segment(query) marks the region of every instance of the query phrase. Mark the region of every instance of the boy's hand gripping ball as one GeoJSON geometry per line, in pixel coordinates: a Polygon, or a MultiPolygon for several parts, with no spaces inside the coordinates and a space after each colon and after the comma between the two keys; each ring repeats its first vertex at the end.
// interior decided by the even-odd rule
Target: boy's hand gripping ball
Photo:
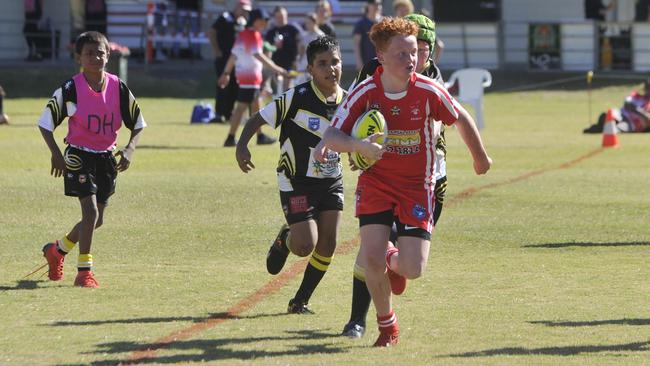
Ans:
{"type": "MultiPolygon", "coordinates": [[[[379,144],[383,144],[387,135],[386,124],[384,117],[381,112],[375,109],[370,109],[359,117],[355,123],[352,130],[351,135],[353,137],[360,140],[364,139],[377,133],[384,133],[375,141],[379,144]]],[[[371,160],[356,152],[352,152],[350,155],[352,161],[359,169],[366,170],[372,166],[376,161],[371,160]]]]}

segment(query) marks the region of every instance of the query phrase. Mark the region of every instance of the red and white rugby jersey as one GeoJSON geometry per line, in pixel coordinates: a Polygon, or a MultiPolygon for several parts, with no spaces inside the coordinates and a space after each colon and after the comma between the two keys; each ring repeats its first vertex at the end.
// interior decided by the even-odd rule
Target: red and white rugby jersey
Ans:
{"type": "Polygon", "coordinates": [[[263,66],[262,62],[257,59],[254,55],[262,53],[263,47],[263,40],[260,33],[251,28],[247,28],[238,34],[233,47],[232,52],[236,57],[235,71],[238,84],[240,88],[260,88],[262,81],[262,70],[263,66]]]}
{"type": "Polygon", "coordinates": [[[387,179],[399,179],[414,182],[423,182],[427,185],[435,185],[436,157],[436,143],[440,134],[441,124],[452,125],[459,117],[458,110],[460,106],[441,84],[425,76],[413,73],[405,92],[394,94],[386,94],[380,81],[383,68],[379,67],[373,76],[358,84],[349,94],[338,109],[332,121],[332,125],[349,135],[357,118],[369,109],[377,109],[384,115],[387,124],[388,136],[385,144],[386,150],[382,158],[363,174],[379,175],[387,179]]]}

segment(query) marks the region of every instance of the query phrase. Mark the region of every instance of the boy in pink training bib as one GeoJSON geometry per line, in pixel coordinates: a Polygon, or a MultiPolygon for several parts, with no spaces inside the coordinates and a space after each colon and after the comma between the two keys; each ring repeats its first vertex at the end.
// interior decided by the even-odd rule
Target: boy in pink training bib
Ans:
{"type": "Polygon", "coordinates": [[[80,35],[75,41],[75,58],[84,71],[74,76],[54,92],[38,122],[41,133],[51,153],[51,174],[55,177],[64,176],[65,195],[78,197],[82,212],[81,220],[62,239],[46,244],[42,250],[48,263],[50,280],[57,281],[63,279],[63,267],[65,255],[79,242],[78,273],[74,282],[75,286],[95,288],[99,286],[92,273],[93,258],[90,252],[94,230],[103,224],[103,214],[109,198],[114,192],[118,172],[128,169],[141,132],[146,125],[135,98],[122,80],[104,70],[109,58],[110,49],[107,38],[99,32],[90,31],[80,35]],[[64,140],[67,146],[62,154],[52,132],[68,117],[68,133],[64,140]],[[113,155],[117,144],[117,132],[123,124],[132,132],[125,148],[113,155]],[[120,157],[120,162],[116,161],[115,156],[120,157]]]}

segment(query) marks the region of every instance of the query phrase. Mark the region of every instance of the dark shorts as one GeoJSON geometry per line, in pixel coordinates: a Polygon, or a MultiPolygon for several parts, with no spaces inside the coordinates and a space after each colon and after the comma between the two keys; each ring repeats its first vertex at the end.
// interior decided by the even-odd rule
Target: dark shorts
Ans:
{"type": "Polygon", "coordinates": [[[344,201],[342,179],[319,179],[313,178],[307,182],[300,182],[292,181],[293,191],[280,191],[280,200],[285,217],[288,224],[292,224],[313,219],[317,219],[320,212],[332,210],[337,211],[342,211],[344,201]]]}
{"type": "Polygon", "coordinates": [[[260,90],[256,88],[239,88],[237,99],[237,102],[246,103],[251,103],[259,96],[260,92],[260,90]]]}
{"type": "Polygon", "coordinates": [[[69,146],[65,149],[64,156],[66,164],[66,170],[64,178],[65,195],[83,198],[92,195],[96,195],[97,202],[103,204],[107,204],[110,196],[115,192],[117,173],[116,167],[117,163],[111,152],[101,153],[91,153],[69,146]]]}

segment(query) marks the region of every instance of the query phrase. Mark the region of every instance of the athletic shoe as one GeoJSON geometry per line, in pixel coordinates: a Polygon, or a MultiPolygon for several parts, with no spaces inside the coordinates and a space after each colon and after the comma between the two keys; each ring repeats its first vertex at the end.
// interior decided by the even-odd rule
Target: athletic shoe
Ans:
{"type": "Polygon", "coordinates": [[[98,283],[95,279],[93,275],[92,271],[88,270],[86,271],[79,271],[75,279],[74,284],[74,285],[79,287],[94,288],[99,288],[99,284],[98,283]]]}
{"type": "Polygon", "coordinates": [[[223,146],[226,147],[234,147],[237,145],[237,141],[233,135],[228,135],[227,139],[225,141],[223,146]]]}
{"type": "Polygon", "coordinates": [[[363,336],[365,332],[365,324],[363,325],[359,322],[353,321],[351,321],[345,325],[341,335],[344,336],[355,339],[363,337],[363,336]]]}
{"type": "Polygon", "coordinates": [[[388,347],[396,345],[398,342],[398,333],[386,333],[380,332],[378,337],[376,341],[373,346],[376,347],[388,347]]]}
{"type": "Polygon", "coordinates": [[[270,274],[274,275],[279,273],[282,269],[285,263],[289,253],[289,251],[286,245],[286,240],[288,236],[289,232],[289,226],[285,223],[281,228],[276,238],[270,247],[267,255],[266,264],[267,270],[270,274]]]}
{"type": "Polygon", "coordinates": [[[278,140],[262,133],[259,133],[257,136],[257,144],[260,145],[267,145],[275,143],[278,140]]]}
{"type": "Polygon", "coordinates": [[[308,304],[296,301],[295,299],[291,299],[289,302],[287,312],[291,314],[315,314],[315,312],[311,310],[308,306],[308,304]]]}
{"type": "Polygon", "coordinates": [[[64,262],[65,256],[58,252],[58,240],[53,243],[47,243],[42,249],[44,257],[46,258],[49,267],[48,274],[49,279],[53,281],[58,281],[63,278],[63,274],[64,262]]]}
{"type": "MultiPolygon", "coordinates": [[[[390,269],[387,265],[387,274],[389,279],[392,293],[396,295],[401,295],[405,291],[406,285],[406,278],[398,274],[390,269]]],[[[387,264],[389,260],[391,254],[399,250],[394,247],[389,247],[387,251],[386,258],[387,264]]]]}

